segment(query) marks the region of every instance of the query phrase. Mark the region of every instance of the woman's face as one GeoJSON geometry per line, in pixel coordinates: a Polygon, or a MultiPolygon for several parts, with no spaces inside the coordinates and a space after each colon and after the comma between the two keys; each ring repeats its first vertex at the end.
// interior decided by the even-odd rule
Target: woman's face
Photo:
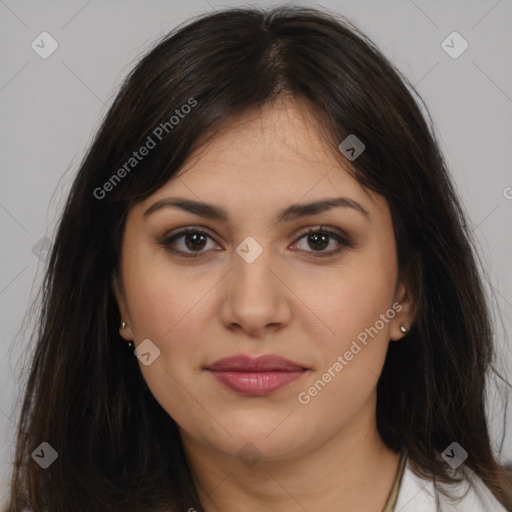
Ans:
{"type": "Polygon", "coordinates": [[[113,282],[122,318],[129,325],[120,331],[123,337],[139,346],[140,369],[153,395],[179,426],[184,441],[226,456],[252,450],[269,459],[285,459],[312,450],[338,434],[354,440],[375,429],[376,386],[390,340],[401,339],[400,325],[411,323],[405,289],[397,280],[397,260],[392,222],[386,199],[364,189],[336,160],[315,129],[312,118],[294,103],[281,101],[228,126],[191,158],[177,176],[129,212],[123,242],[121,277],[123,286],[113,282]],[[244,366],[243,360],[213,366],[220,359],[245,355],[252,359],[265,354],[285,358],[296,366],[273,360],[260,367],[244,366]],[[298,208],[280,214],[291,207],[341,198],[336,207],[298,208]],[[171,204],[171,200],[203,204],[195,213],[171,204]],[[194,228],[206,234],[180,235],[184,228],[194,228]]]}

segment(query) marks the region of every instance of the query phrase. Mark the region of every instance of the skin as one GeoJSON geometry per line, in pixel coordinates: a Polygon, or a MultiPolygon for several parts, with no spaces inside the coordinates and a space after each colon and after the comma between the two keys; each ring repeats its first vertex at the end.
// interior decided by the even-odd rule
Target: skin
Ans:
{"type": "Polygon", "coordinates": [[[307,106],[290,100],[281,100],[229,123],[191,157],[178,174],[153,195],[130,210],[125,229],[119,279],[113,277],[113,287],[123,320],[129,325],[120,331],[125,340],[134,340],[135,347],[148,338],[160,349],[160,355],[149,366],[139,363],[142,374],[157,401],[176,420],[205,511],[250,511],[343,511],[380,512],[384,506],[397,471],[399,455],[386,448],[376,428],[376,387],[390,341],[401,340],[400,324],[409,326],[413,319],[405,285],[399,282],[395,241],[389,208],[386,199],[362,187],[347,171],[321,137],[307,106]],[[238,354],[278,354],[310,368],[300,379],[265,397],[247,397],[224,388],[204,367],[219,359],[238,354]],[[298,402],[298,394],[309,389],[350,347],[357,335],[372,325],[397,301],[403,307],[306,406],[298,402]],[[369,219],[354,208],[340,207],[287,222],[275,223],[277,211],[292,204],[342,196],[358,202],[369,212],[369,219]],[[227,209],[230,222],[209,219],[176,208],[164,207],[144,217],[144,212],[158,200],[177,196],[210,203],[227,209]],[[185,235],[175,240],[173,247],[188,253],[203,252],[199,258],[179,258],[158,242],[186,227],[199,227],[210,235],[195,244],[185,235]],[[331,236],[320,249],[303,234],[307,228],[321,228],[349,235],[354,247],[344,247],[331,236]],[[254,237],[264,252],[250,264],[238,255],[236,247],[248,236],[254,237]],[[246,443],[253,443],[260,459],[253,465],[245,464],[236,454],[246,443]],[[340,247],[340,253],[319,257],[340,247]]]}

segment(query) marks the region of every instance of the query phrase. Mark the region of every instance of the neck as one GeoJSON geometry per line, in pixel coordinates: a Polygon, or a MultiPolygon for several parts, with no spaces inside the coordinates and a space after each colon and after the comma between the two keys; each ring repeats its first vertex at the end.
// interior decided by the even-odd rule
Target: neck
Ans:
{"type": "Polygon", "coordinates": [[[398,469],[399,455],[387,448],[378,434],[375,418],[375,408],[372,402],[353,420],[319,445],[309,441],[309,449],[305,449],[298,455],[277,460],[262,458],[255,464],[248,468],[237,458],[207,447],[181,432],[182,439],[202,505],[206,512],[233,512],[242,509],[247,512],[295,512],[300,509],[311,512],[325,510],[371,512],[381,512],[385,505],[398,469]]]}

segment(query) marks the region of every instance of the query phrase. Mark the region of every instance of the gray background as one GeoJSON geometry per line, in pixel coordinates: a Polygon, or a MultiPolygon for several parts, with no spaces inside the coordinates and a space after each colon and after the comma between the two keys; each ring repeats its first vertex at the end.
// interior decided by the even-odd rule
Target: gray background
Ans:
{"type": "MultiPolygon", "coordinates": [[[[89,1],[28,1],[0,0],[0,47],[2,63],[0,70],[1,147],[0,156],[0,227],[1,231],[0,302],[1,339],[0,346],[0,497],[5,494],[12,459],[13,437],[24,373],[22,365],[28,358],[28,326],[25,315],[40,285],[44,263],[32,249],[44,236],[51,240],[55,224],[77,167],[107,107],[136,58],[142,56],[149,44],[188,17],[219,8],[249,4],[211,0],[89,1]],[[30,46],[43,30],[49,32],[60,46],[48,59],[42,59],[30,46]]],[[[496,298],[500,367],[511,380],[512,275],[510,265],[512,249],[512,70],[512,0],[453,1],[397,0],[388,2],[327,0],[320,4],[293,1],[302,5],[322,5],[347,16],[369,35],[417,88],[431,112],[441,144],[467,211],[488,277],[488,286],[496,298]],[[455,30],[469,43],[469,48],[456,59],[451,58],[440,45],[455,30]]],[[[490,415],[495,446],[502,442],[503,407],[512,397],[497,384],[491,387],[490,415]]],[[[512,429],[509,421],[502,460],[512,461],[512,429]]],[[[276,5],[271,2],[253,5],[276,5]]]]}

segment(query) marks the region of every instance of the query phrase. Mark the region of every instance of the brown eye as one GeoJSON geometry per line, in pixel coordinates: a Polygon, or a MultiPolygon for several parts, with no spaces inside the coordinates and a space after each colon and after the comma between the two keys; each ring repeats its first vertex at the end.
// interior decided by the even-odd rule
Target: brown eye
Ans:
{"type": "Polygon", "coordinates": [[[315,250],[322,250],[328,247],[330,240],[330,235],[323,233],[316,233],[308,235],[307,240],[311,247],[315,250]]]}
{"type": "Polygon", "coordinates": [[[195,229],[186,229],[164,239],[161,243],[165,248],[174,253],[184,257],[196,257],[201,256],[205,251],[203,250],[207,244],[208,239],[212,239],[208,233],[195,229]],[[181,244],[175,243],[181,239],[183,239],[183,243],[181,247],[175,248],[181,244]]]}
{"type": "Polygon", "coordinates": [[[188,249],[193,250],[200,249],[204,248],[205,244],[205,235],[198,233],[194,233],[192,234],[188,234],[184,235],[185,245],[188,249]]]}
{"type": "Polygon", "coordinates": [[[321,227],[314,229],[310,229],[299,238],[299,241],[305,239],[308,247],[312,249],[312,251],[305,249],[300,249],[309,252],[318,253],[317,255],[321,257],[336,254],[348,247],[353,247],[353,245],[348,238],[338,233],[328,230],[326,230],[321,227]],[[338,247],[328,251],[324,250],[331,245],[333,245],[333,241],[337,243],[338,247]]]}

